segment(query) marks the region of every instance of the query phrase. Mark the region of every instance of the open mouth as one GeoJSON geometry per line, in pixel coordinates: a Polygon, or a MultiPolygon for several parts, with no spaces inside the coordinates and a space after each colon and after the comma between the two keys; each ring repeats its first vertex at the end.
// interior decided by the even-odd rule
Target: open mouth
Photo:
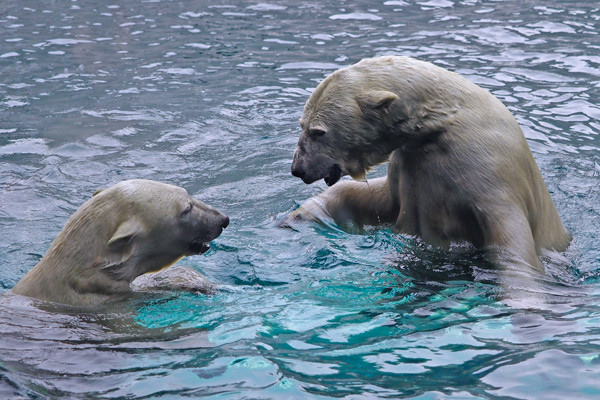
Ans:
{"type": "Polygon", "coordinates": [[[197,254],[202,254],[206,252],[210,249],[210,245],[207,243],[203,242],[199,240],[193,240],[188,246],[189,249],[192,253],[197,254]]]}
{"type": "Polygon", "coordinates": [[[340,166],[337,164],[333,164],[329,169],[327,172],[326,176],[324,178],[325,183],[329,186],[331,186],[335,184],[340,179],[342,175],[342,171],[340,166]]]}

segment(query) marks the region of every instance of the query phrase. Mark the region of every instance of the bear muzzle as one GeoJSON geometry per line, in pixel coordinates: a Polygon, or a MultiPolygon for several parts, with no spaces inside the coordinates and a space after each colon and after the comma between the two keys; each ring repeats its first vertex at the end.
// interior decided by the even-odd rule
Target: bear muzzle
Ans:
{"type": "Polygon", "coordinates": [[[300,163],[296,161],[296,159],[295,158],[292,164],[291,171],[292,175],[301,179],[307,183],[313,183],[311,182],[306,182],[305,180],[306,174],[300,163]]]}
{"type": "Polygon", "coordinates": [[[192,240],[187,246],[188,251],[193,254],[203,254],[207,252],[210,248],[209,242],[215,239],[220,236],[223,231],[229,224],[229,217],[215,210],[218,219],[217,224],[211,229],[207,232],[205,232],[200,235],[192,240]]]}
{"type": "Polygon", "coordinates": [[[291,171],[292,175],[301,179],[302,179],[305,184],[310,184],[320,179],[324,179],[327,185],[331,186],[337,182],[344,174],[341,166],[328,157],[323,155],[319,155],[308,159],[301,151],[296,150],[292,164],[291,171]]]}

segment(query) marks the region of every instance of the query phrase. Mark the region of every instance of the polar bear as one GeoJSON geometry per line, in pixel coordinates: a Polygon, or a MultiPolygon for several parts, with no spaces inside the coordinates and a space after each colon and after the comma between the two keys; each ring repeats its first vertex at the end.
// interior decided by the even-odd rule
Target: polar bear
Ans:
{"type": "Polygon", "coordinates": [[[135,179],[120,182],[109,188],[97,192],[73,214],[38,264],[22,278],[12,290],[14,293],[57,303],[76,305],[93,305],[124,296],[130,292],[130,283],[137,277],[148,272],[160,271],[184,256],[205,253],[209,248],[209,242],[218,237],[229,222],[228,217],[217,210],[191,197],[183,188],[150,180],[135,179]]]}
{"type": "Polygon", "coordinates": [[[543,249],[564,251],[570,241],[570,233],[564,227],[519,125],[506,107],[492,94],[457,74],[429,63],[406,57],[387,56],[363,60],[354,65],[336,71],[320,83],[307,101],[300,122],[302,131],[294,154],[291,172],[308,184],[323,178],[330,188],[302,205],[288,219],[317,219],[327,215],[343,226],[392,224],[399,232],[416,236],[437,247],[447,248],[453,243],[469,243],[488,252],[491,259],[499,264],[526,264],[539,271],[544,271],[538,256],[543,249]],[[387,177],[365,181],[365,173],[369,167],[389,160],[387,177]],[[334,185],[344,175],[350,175],[355,181],[343,181],[334,185]]]}

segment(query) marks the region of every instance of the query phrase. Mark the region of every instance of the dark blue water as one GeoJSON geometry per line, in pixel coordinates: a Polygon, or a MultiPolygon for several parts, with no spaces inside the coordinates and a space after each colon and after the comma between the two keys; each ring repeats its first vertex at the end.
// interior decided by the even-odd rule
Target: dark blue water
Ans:
{"type": "MultiPolygon", "coordinates": [[[[591,399],[600,397],[600,140],[600,55],[600,7],[594,2],[550,1],[378,1],[362,2],[280,1],[267,4],[236,0],[216,3],[184,1],[29,1],[0,2],[0,288],[0,398],[132,398],[309,399],[325,398],[504,399],[591,399]],[[304,225],[294,231],[277,228],[277,220],[325,187],[322,183],[307,186],[289,173],[303,105],[317,83],[334,70],[367,57],[392,54],[417,57],[458,72],[494,93],[508,106],[521,124],[565,224],[574,232],[574,247],[566,254],[546,257],[547,274],[533,287],[512,276],[510,282],[518,304],[508,302],[497,272],[477,255],[443,252],[383,229],[355,236],[332,226],[304,225]],[[70,215],[97,189],[128,178],[149,178],[176,184],[229,214],[232,223],[206,255],[183,259],[180,264],[192,266],[223,286],[213,297],[171,292],[139,297],[92,313],[40,305],[8,292],[40,258],[70,215]]],[[[370,176],[385,174],[385,168],[377,168],[370,176]]]]}

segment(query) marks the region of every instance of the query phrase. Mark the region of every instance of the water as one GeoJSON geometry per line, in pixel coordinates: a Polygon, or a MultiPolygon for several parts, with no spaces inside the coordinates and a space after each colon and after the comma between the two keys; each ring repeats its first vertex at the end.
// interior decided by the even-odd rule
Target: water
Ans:
{"type": "MultiPolygon", "coordinates": [[[[317,399],[322,398],[507,399],[588,399],[600,397],[600,247],[599,144],[600,10],[594,2],[462,1],[299,2],[288,0],[268,3],[234,0],[222,3],[188,2],[30,1],[4,1],[0,6],[0,285],[0,398],[126,398],[317,399]],[[289,172],[303,105],[318,82],[335,69],[366,57],[391,54],[415,56],[458,72],[491,91],[509,107],[522,126],[565,224],[574,232],[575,244],[567,255],[546,258],[548,273],[533,289],[513,276],[513,291],[532,302],[511,306],[495,271],[476,254],[440,252],[384,229],[353,236],[333,226],[302,225],[296,231],[277,228],[278,219],[324,188],[322,183],[306,186],[289,172]],[[70,215],[97,189],[127,178],[148,178],[174,183],[229,214],[232,223],[207,254],[181,260],[223,286],[214,296],[161,292],[90,312],[40,305],[8,292],[38,260],[70,215]]],[[[386,173],[379,167],[370,176],[386,173]]]]}

